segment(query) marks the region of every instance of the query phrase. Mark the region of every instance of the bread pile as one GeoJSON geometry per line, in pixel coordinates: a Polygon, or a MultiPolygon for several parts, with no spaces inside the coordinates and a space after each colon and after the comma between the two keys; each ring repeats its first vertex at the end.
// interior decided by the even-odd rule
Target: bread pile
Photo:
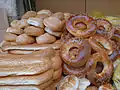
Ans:
{"type": "Polygon", "coordinates": [[[51,44],[55,42],[56,40],[60,39],[61,35],[64,30],[65,23],[65,19],[69,18],[67,17],[66,16],[66,12],[65,15],[61,12],[53,13],[49,10],[41,10],[37,12],[33,11],[29,11],[24,14],[21,18],[20,20],[13,20],[10,25],[10,27],[8,27],[6,32],[4,36],[4,45],[8,44],[15,45],[26,45],[36,43],[40,45],[45,44],[51,44]]]}
{"type": "MultiPolygon", "coordinates": [[[[62,63],[58,50],[56,53],[54,49],[45,49],[43,50],[37,51],[30,54],[23,55],[7,54],[0,54],[0,90],[42,90],[48,87],[49,87],[49,89],[47,90],[51,90],[50,89],[50,85],[56,81],[58,81],[61,77],[62,72],[62,68],[61,67],[62,63]]],[[[55,90],[55,86],[54,84],[54,88],[55,90]]],[[[53,89],[53,86],[52,87],[53,89]]]]}

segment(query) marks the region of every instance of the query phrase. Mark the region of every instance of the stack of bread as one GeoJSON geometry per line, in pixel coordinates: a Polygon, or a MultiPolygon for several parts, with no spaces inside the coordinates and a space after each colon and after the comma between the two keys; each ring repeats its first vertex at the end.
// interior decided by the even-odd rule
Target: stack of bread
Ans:
{"type": "Polygon", "coordinates": [[[53,90],[55,89],[55,84],[53,83],[58,82],[56,81],[60,80],[62,73],[62,69],[61,67],[62,63],[61,59],[59,55],[59,51],[55,51],[54,49],[43,49],[45,50],[35,51],[31,53],[22,55],[10,54],[0,54],[0,90],[42,90],[48,87],[49,89],[47,90],[50,90],[50,87],[51,84],[54,84],[51,88],[54,88],[53,90]]]}
{"type": "Polygon", "coordinates": [[[33,11],[29,11],[24,14],[21,18],[21,20],[14,20],[11,22],[11,26],[9,27],[8,28],[5,35],[4,36],[4,45],[8,44],[15,45],[24,45],[36,43],[41,45],[42,44],[51,44],[55,42],[56,40],[60,39],[61,35],[64,30],[65,20],[67,18],[65,14],[61,12],[53,13],[49,10],[42,10],[37,12],[33,11]]]}

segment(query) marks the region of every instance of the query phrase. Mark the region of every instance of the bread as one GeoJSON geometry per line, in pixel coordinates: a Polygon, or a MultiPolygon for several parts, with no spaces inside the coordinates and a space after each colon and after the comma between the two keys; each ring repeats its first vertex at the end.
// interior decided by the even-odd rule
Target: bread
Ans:
{"type": "Polygon", "coordinates": [[[9,33],[5,33],[4,38],[5,41],[11,42],[15,42],[17,37],[17,35],[15,34],[9,33]]]}
{"type": "Polygon", "coordinates": [[[63,20],[62,22],[59,18],[55,17],[51,16],[52,17],[45,18],[43,22],[45,26],[51,29],[52,30],[57,32],[58,31],[62,31],[63,27],[64,27],[65,21],[63,20]]]}
{"type": "Polygon", "coordinates": [[[28,24],[32,25],[37,27],[44,28],[43,19],[39,18],[34,18],[32,17],[27,20],[28,24]]]}
{"type": "Polygon", "coordinates": [[[11,50],[34,50],[32,51],[37,50],[42,50],[50,48],[56,49],[60,49],[61,45],[62,44],[56,43],[54,44],[44,44],[42,45],[36,44],[22,45],[10,46],[10,45],[2,47],[3,52],[4,51],[11,50]]]}
{"type": "Polygon", "coordinates": [[[51,14],[53,13],[49,10],[44,9],[39,11],[38,10],[37,14],[47,14],[49,16],[53,15],[51,14]]]}
{"type": "Polygon", "coordinates": [[[57,37],[61,37],[62,32],[55,32],[50,29],[51,28],[45,27],[45,31],[50,34],[57,37]]]}
{"type": "Polygon", "coordinates": [[[28,19],[28,18],[36,16],[37,13],[34,11],[29,11],[27,12],[20,18],[24,19],[28,19]]]}
{"type": "Polygon", "coordinates": [[[53,80],[55,80],[61,77],[62,75],[62,68],[58,68],[60,69],[54,71],[53,76],[53,80]]]}
{"type": "Polygon", "coordinates": [[[25,45],[26,44],[31,44],[35,42],[35,38],[30,36],[26,34],[22,34],[16,37],[16,43],[19,44],[25,45]]]}
{"type": "Polygon", "coordinates": [[[53,36],[47,33],[44,34],[40,36],[36,37],[36,40],[37,44],[50,44],[56,41],[56,37],[53,36]]]}
{"type": "Polygon", "coordinates": [[[28,26],[28,27],[24,29],[24,31],[27,35],[34,36],[39,36],[43,34],[44,34],[44,30],[42,28],[38,28],[33,26],[28,26]]]}
{"type": "MultiPolygon", "coordinates": [[[[6,63],[2,65],[0,65],[0,77],[7,76],[12,76],[25,75],[29,75],[40,74],[52,68],[52,63],[50,59],[48,58],[41,58],[41,60],[38,59],[41,57],[32,57],[39,60],[38,62],[35,62],[31,64],[30,63],[26,64],[28,63],[23,64],[19,61],[18,60],[18,64],[14,62],[14,59],[13,62],[11,61],[13,64],[11,65],[5,65],[8,63],[6,63]]],[[[24,59],[28,59],[26,58],[28,57],[24,58],[24,55],[23,57],[24,59]]],[[[12,58],[11,56],[10,60],[12,58]]],[[[4,61],[4,58],[3,59],[4,61]]]]}
{"type": "Polygon", "coordinates": [[[24,28],[28,26],[27,19],[22,19],[20,20],[13,20],[10,25],[12,26],[10,27],[21,28],[19,29],[24,28]]]}
{"type": "Polygon", "coordinates": [[[23,29],[16,28],[12,27],[8,27],[6,32],[19,35],[19,34],[23,34],[24,33],[23,29]]]}
{"type": "Polygon", "coordinates": [[[55,13],[51,16],[56,17],[61,20],[64,20],[64,13],[60,12],[57,12],[55,13]]]}
{"type": "Polygon", "coordinates": [[[52,79],[53,75],[53,69],[52,69],[50,70],[49,70],[41,74],[28,76],[18,76],[4,77],[0,78],[0,85],[39,85],[44,83],[52,79]]]}

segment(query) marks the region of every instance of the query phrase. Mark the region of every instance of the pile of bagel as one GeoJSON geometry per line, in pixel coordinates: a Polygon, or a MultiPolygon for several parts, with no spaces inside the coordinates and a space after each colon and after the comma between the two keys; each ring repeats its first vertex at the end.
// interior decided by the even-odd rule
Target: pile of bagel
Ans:
{"type": "Polygon", "coordinates": [[[120,74],[119,76],[120,68],[120,25],[114,25],[106,19],[101,19],[86,15],[87,14],[75,14],[59,12],[54,13],[49,10],[41,10],[37,12],[33,11],[29,11],[24,14],[19,20],[14,20],[11,22],[10,27],[8,27],[4,36],[4,40],[1,42],[0,47],[0,90],[57,90],[114,90],[119,90],[120,86],[120,74]]]}

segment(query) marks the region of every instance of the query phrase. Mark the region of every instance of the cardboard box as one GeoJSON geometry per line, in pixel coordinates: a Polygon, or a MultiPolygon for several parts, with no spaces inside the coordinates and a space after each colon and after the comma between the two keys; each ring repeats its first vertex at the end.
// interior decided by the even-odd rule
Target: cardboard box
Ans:
{"type": "Polygon", "coordinates": [[[86,0],[86,9],[87,13],[92,14],[90,13],[96,12],[100,12],[104,14],[104,15],[115,16],[120,15],[120,0],[86,0]]]}
{"type": "Polygon", "coordinates": [[[120,15],[120,0],[36,0],[36,6],[37,10],[46,9],[50,9],[51,11],[58,12],[60,11],[65,12],[72,12],[74,13],[85,12],[89,14],[93,13],[94,12],[100,12],[104,14],[105,15],[115,16],[120,15]]]}
{"type": "Polygon", "coordinates": [[[37,11],[43,9],[49,9],[53,12],[65,12],[76,13],[85,12],[85,0],[36,0],[36,5],[37,11]]]}

